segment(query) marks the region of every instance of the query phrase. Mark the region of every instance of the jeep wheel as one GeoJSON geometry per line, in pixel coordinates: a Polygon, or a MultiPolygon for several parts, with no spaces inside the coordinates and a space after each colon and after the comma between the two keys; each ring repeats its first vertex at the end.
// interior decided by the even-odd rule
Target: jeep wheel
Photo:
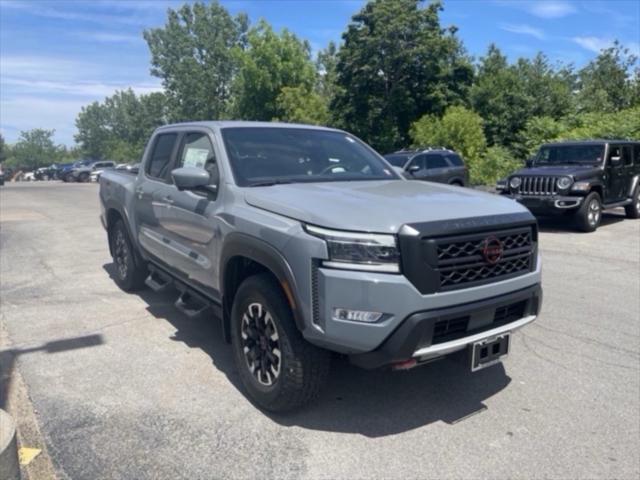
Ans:
{"type": "Polygon", "coordinates": [[[629,205],[625,206],[626,217],[632,219],[636,219],[640,218],[640,185],[635,190],[632,203],[629,205]]]}
{"type": "Polygon", "coordinates": [[[577,214],[577,224],[579,229],[585,232],[592,232],[596,230],[600,224],[602,216],[602,206],[600,196],[597,192],[591,192],[585,199],[577,214]]]}
{"type": "Polygon", "coordinates": [[[231,335],[235,362],[243,384],[252,400],[260,407],[270,411],[279,412],[293,409],[306,403],[317,397],[328,376],[330,364],[330,353],[305,341],[294,323],[293,315],[288,303],[280,287],[270,274],[259,274],[250,277],[243,282],[236,293],[231,314],[231,335]]]}
{"type": "Polygon", "coordinates": [[[119,287],[128,292],[139,290],[144,287],[148,272],[145,266],[137,264],[135,258],[132,244],[125,226],[122,220],[117,220],[110,230],[110,240],[113,260],[115,268],[115,280],[119,287]]]}
{"type": "Polygon", "coordinates": [[[78,182],[82,182],[83,183],[88,182],[90,178],[89,173],[83,172],[84,173],[80,173],[78,177],[78,182]]]}

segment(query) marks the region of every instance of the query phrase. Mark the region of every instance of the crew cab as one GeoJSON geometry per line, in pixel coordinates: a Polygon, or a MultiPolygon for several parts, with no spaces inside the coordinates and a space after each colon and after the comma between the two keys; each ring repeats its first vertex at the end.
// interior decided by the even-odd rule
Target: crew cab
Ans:
{"type": "Polygon", "coordinates": [[[587,232],[595,231],[600,224],[603,210],[624,206],[626,217],[634,219],[640,218],[640,142],[623,140],[591,140],[586,141],[560,142],[542,145],[536,156],[528,161],[526,168],[521,169],[497,185],[499,190],[503,193],[523,204],[535,214],[540,216],[562,214],[572,216],[581,230],[587,232]]]}
{"type": "Polygon", "coordinates": [[[384,159],[362,141],[344,131],[304,125],[251,122],[196,122],[161,127],[151,136],[137,174],[109,169],[100,176],[101,219],[107,233],[115,280],[125,292],[143,288],[180,293],[175,305],[187,315],[221,319],[224,338],[231,343],[237,370],[250,399],[262,408],[282,412],[314,399],[328,376],[333,351],[346,356],[355,364],[365,368],[409,369],[456,352],[468,357],[469,369],[476,370],[498,363],[510,349],[510,334],[535,320],[541,308],[541,271],[536,220],[527,209],[503,197],[446,185],[404,180],[384,159]]]}

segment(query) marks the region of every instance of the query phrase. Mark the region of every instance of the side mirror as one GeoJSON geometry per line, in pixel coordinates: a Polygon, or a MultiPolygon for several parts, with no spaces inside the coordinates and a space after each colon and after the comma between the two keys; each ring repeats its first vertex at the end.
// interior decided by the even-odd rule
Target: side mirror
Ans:
{"type": "Polygon", "coordinates": [[[214,192],[217,188],[215,185],[211,185],[210,173],[205,169],[194,167],[181,167],[183,168],[174,169],[171,173],[172,178],[178,190],[189,190],[206,189],[214,192]]]}
{"type": "Polygon", "coordinates": [[[610,162],[612,166],[616,166],[620,165],[621,161],[621,157],[619,156],[613,156],[611,157],[610,158],[610,162]]]}
{"type": "Polygon", "coordinates": [[[408,167],[407,172],[413,175],[415,173],[421,170],[419,165],[412,165],[408,167]]]}

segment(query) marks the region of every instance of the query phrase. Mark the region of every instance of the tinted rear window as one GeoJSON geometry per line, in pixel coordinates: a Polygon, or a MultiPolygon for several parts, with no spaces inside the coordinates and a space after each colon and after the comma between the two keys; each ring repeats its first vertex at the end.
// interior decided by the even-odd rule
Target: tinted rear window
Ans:
{"type": "Polygon", "coordinates": [[[149,176],[162,179],[167,178],[169,166],[171,161],[171,157],[177,137],[177,133],[170,133],[166,134],[161,134],[156,137],[152,153],[146,167],[146,172],[149,176]]]}

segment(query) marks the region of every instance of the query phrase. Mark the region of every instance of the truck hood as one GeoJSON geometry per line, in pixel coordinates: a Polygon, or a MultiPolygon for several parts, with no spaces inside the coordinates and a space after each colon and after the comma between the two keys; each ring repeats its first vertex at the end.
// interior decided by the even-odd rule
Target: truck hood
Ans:
{"type": "Polygon", "coordinates": [[[343,230],[385,233],[396,233],[403,224],[528,212],[525,208],[510,199],[469,189],[421,181],[380,181],[302,183],[249,188],[245,195],[246,202],[252,206],[318,226],[343,230]]]}

